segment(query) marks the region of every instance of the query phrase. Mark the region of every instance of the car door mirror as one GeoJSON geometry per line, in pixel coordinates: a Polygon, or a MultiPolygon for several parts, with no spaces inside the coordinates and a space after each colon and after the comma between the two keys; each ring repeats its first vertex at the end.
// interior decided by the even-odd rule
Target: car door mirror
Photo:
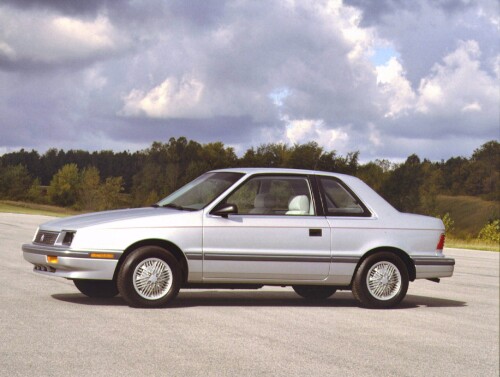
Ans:
{"type": "Polygon", "coordinates": [[[236,205],[234,204],[226,204],[228,203],[217,206],[211,213],[212,215],[219,216],[226,218],[231,214],[236,214],[238,213],[238,209],[236,205]]]}

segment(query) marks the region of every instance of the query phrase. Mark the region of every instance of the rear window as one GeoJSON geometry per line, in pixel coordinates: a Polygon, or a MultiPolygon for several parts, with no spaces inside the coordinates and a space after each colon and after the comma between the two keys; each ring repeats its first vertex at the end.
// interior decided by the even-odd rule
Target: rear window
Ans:
{"type": "Polygon", "coordinates": [[[326,208],[327,216],[360,216],[367,217],[371,215],[368,210],[354,194],[337,179],[329,177],[320,177],[319,180],[326,208]]]}

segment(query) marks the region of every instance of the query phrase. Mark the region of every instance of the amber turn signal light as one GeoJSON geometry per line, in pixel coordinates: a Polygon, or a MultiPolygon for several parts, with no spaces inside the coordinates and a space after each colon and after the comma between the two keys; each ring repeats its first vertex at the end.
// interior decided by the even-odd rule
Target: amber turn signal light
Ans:
{"type": "Polygon", "coordinates": [[[105,259],[114,259],[114,254],[112,253],[90,253],[90,258],[105,259]]]}
{"type": "Polygon", "coordinates": [[[47,262],[50,263],[58,263],[58,257],[56,256],[47,256],[47,262]]]}

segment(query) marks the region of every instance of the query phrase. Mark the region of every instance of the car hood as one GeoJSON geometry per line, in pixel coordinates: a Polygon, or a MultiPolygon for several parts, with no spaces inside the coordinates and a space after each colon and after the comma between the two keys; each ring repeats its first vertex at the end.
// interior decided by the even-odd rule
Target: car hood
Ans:
{"type": "Polygon", "coordinates": [[[159,208],[152,207],[148,208],[144,208],[126,209],[91,213],[53,220],[43,224],[39,228],[50,231],[71,230],[76,230],[89,227],[116,227],[139,226],[144,223],[148,223],[156,217],[173,217],[178,216],[183,217],[194,212],[181,211],[174,209],[158,207],[159,208]]]}

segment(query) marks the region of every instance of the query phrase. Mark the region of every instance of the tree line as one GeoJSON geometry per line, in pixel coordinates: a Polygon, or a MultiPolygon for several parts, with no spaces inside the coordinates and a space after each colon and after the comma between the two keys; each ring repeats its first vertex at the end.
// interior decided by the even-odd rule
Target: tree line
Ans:
{"type": "Polygon", "coordinates": [[[463,195],[478,196],[488,200],[498,201],[498,185],[500,170],[500,143],[491,140],[475,150],[471,157],[453,157],[445,161],[433,162],[413,154],[408,157],[405,162],[396,164],[386,160],[377,160],[360,164],[358,151],[342,156],[333,151],[328,151],[314,142],[291,145],[272,143],[250,148],[239,158],[232,149],[219,142],[203,144],[182,137],[170,139],[167,143],[155,142],[147,149],[131,153],[127,151],[119,152],[107,151],[91,152],[80,150],[65,150],[51,149],[41,155],[35,150],[27,151],[23,149],[0,156],[0,199],[47,203],[84,210],[100,210],[124,207],[150,205],[206,171],[226,167],[278,167],[310,169],[342,173],[358,176],[401,211],[436,215],[436,195],[463,195]]]}

